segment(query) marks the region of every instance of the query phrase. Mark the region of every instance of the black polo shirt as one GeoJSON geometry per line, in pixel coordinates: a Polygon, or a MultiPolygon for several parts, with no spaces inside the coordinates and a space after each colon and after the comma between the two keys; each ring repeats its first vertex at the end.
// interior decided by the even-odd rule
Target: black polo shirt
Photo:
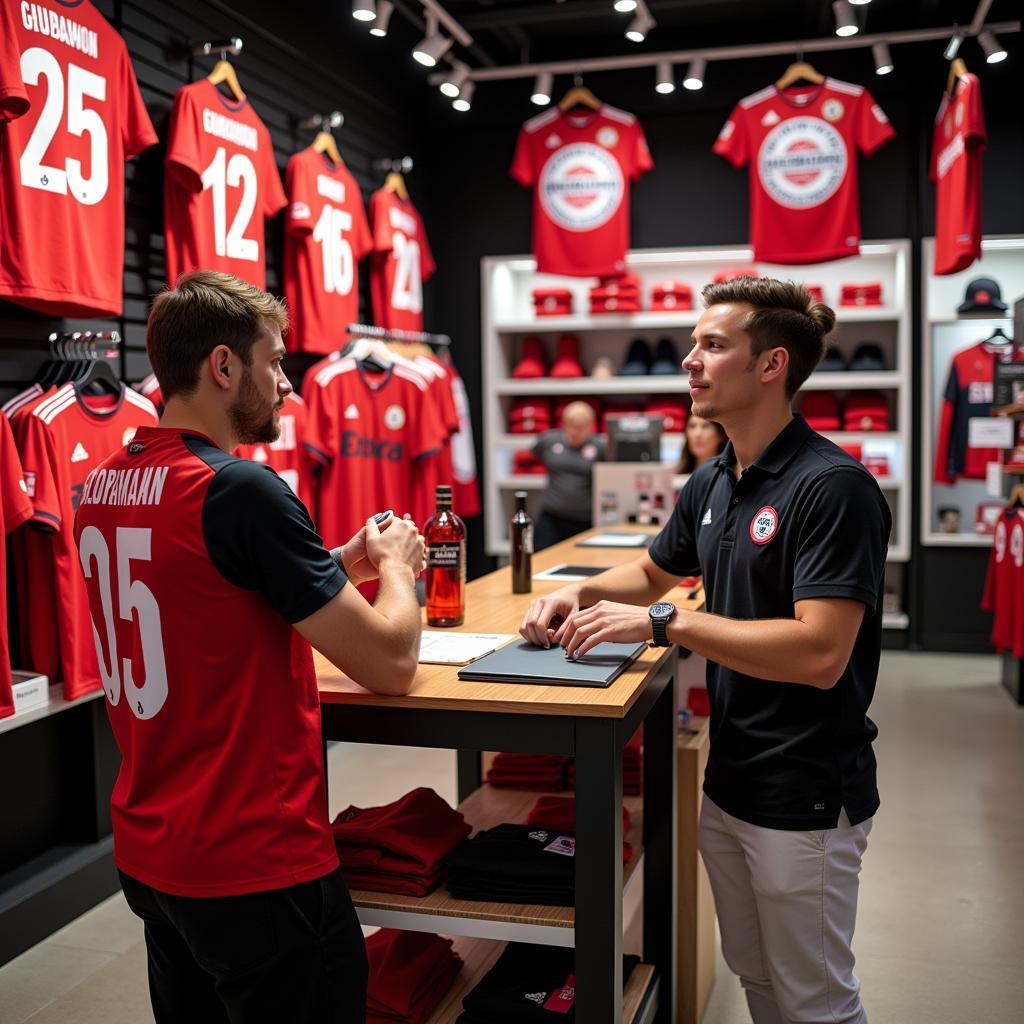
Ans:
{"type": "Polygon", "coordinates": [[[649,549],[654,564],[673,575],[703,574],[708,612],[735,619],[793,618],[795,601],[811,598],[849,598],[868,606],[850,660],[836,686],[826,691],[808,685],[761,680],[708,661],[708,685],[711,708],[711,746],[703,790],[727,813],[758,826],[791,830],[835,827],[843,807],[854,824],[872,816],[879,805],[872,743],[878,730],[866,714],[875,688],[881,648],[881,607],[887,545],[891,527],[891,512],[874,477],[857,460],[813,430],[797,415],[737,481],[732,444],[688,479],[669,521],[649,549]]]}

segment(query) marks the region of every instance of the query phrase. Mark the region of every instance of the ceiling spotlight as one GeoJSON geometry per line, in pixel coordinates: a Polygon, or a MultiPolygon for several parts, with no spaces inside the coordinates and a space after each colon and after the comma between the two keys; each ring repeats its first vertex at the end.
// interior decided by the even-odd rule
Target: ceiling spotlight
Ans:
{"type": "Polygon", "coordinates": [[[377,37],[385,37],[388,31],[389,23],[394,7],[392,0],[380,0],[376,4],[376,17],[369,29],[369,33],[377,37]]]}
{"type": "Polygon", "coordinates": [[[628,39],[637,43],[643,43],[647,35],[655,26],[655,21],[645,7],[638,5],[637,13],[627,28],[625,34],[628,39]]]}
{"type": "Polygon", "coordinates": [[[455,110],[462,112],[468,112],[471,108],[472,99],[475,89],[475,83],[469,78],[462,86],[458,97],[452,101],[452,105],[455,110]]]}
{"type": "Polygon", "coordinates": [[[985,55],[986,62],[991,64],[998,63],[1006,59],[1008,54],[993,32],[985,30],[978,33],[978,42],[985,55]]]}
{"type": "Polygon", "coordinates": [[[849,0],[850,3],[856,6],[865,5],[871,2],[871,0],[849,0]]]}
{"type": "Polygon", "coordinates": [[[551,98],[553,83],[553,73],[544,71],[538,74],[535,81],[531,97],[531,101],[538,106],[546,106],[551,102],[551,98]]]}
{"type": "Polygon", "coordinates": [[[375,0],[352,0],[352,15],[354,19],[366,22],[372,21],[376,19],[375,0]]]}
{"type": "Polygon", "coordinates": [[[427,13],[427,34],[413,50],[413,57],[420,64],[427,67],[434,67],[441,58],[452,46],[452,40],[442,35],[439,31],[438,17],[431,12],[427,13]]]}
{"type": "Polygon", "coordinates": [[[888,45],[885,41],[881,41],[872,45],[872,53],[875,65],[876,74],[880,76],[888,74],[893,71],[894,67],[888,45]]]}
{"type": "Polygon", "coordinates": [[[454,64],[451,71],[440,85],[440,90],[442,94],[450,98],[454,99],[458,97],[462,88],[468,77],[469,73],[469,67],[459,62],[454,64]]]}
{"type": "Polygon", "coordinates": [[[658,61],[656,68],[656,91],[661,94],[670,94],[674,92],[676,88],[671,64],[668,60],[658,61]]]}
{"type": "Polygon", "coordinates": [[[842,37],[848,37],[859,33],[859,28],[854,10],[848,0],[834,0],[832,5],[836,24],[835,35],[842,37]]]}
{"type": "Polygon", "coordinates": [[[637,0],[615,0],[614,6],[614,10],[619,13],[630,13],[637,9],[637,0]]]}
{"type": "Polygon", "coordinates": [[[699,90],[703,87],[706,70],[706,60],[703,58],[695,58],[690,63],[685,77],[683,82],[684,88],[691,91],[695,91],[699,90]]]}
{"type": "Polygon", "coordinates": [[[964,38],[962,34],[957,31],[952,36],[947,44],[943,54],[944,58],[948,61],[952,61],[956,58],[964,38]]]}

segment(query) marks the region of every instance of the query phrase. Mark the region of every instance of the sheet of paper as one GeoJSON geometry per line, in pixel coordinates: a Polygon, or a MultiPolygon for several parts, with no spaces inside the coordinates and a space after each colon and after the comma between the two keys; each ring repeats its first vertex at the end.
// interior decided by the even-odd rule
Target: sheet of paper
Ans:
{"type": "Polygon", "coordinates": [[[515,638],[514,634],[485,634],[454,632],[438,632],[424,631],[421,635],[421,639],[418,662],[428,664],[466,665],[494,651],[515,638]]]}
{"type": "Polygon", "coordinates": [[[1014,444],[1014,421],[1008,417],[973,417],[968,420],[969,435],[968,442],[968,447],[993,448],[1012,448],[1014,444]]]}
{"type": "Polygon", "coordinates": [[[637,533],[602,533],[578,542],[577,546],[584,547],[635,548],[644,547],[649,538],[647,534],[637,533]]]}

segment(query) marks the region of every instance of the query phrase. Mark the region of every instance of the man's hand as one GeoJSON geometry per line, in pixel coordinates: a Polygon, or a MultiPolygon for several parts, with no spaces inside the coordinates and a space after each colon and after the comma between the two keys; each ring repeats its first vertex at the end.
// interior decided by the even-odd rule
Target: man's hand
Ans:
{"type": "Polygon", "coordinates": [[[601,601],[584,611],[577,611],[568,618],[556,635],[568,657],[579,658],[598,644],[606,641],[624,643],[646,641],[652,639],[652,629],[647,607],[606,601],[601,601]]]}
{"type": "MultiPolygon", "coordinates": [[[[377,567],[369,558],[366,545],[368,526],[374,522],[372,518],[344,545],[332,552],[332,555],[340,551],[342,566],[353,585],[379,578],[377,567]]],[[[390,527],[395,517],[390,515],[381,526],[377,527],[377,532],[382,533],[390,527]]]]}
{"type": "Polygon", "coordinates": [[[549,649],[553,641],[557,642],[559,630],[574,612],[579,611],[579,598],[575,588],[564,587],[532,602],[529,607],[520,626],[520,634],[531,643],[549,649]]]}
{"type": "Polygon", "coordinates": [[[379,565],[386,559],[407,565],[416,576],[425,568],[426,552],[424,539],[413,521],[409,518],[397,519],[393,515],[385,523],[383,532],[372,519],[368,519],[363,529],[365,537],[366,558],[373,567],[375,578],[379,573],[379,565]]]}

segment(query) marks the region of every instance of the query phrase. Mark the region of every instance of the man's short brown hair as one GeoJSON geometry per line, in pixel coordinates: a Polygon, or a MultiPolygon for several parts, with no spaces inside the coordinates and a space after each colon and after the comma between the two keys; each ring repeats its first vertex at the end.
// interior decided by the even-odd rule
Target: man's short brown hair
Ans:
{"type": "Polygon", "coordinates": [[[836,316],[831,308],[814,300],[804,287],[796,283],[767,278],[742,277],[720,283],[706,285],[702,293],[705,308],[724,303],[746,303],[753,307],[742,327],[751,336],[751,350],[754,357],[771,348],[784,347],[790,355],[785,385],[787,398],[792,398],[824,356],[826,338],[835,326],[836,316]]]}
{"type": "Polygon", "coordinates": [[[231,275],[209,270],[198,270],[180,276],[174,287],[163,290],[154,298],[147,326],[147,352],[165,402],[173,396],[193,394],[198,387],[201,365],[217,345],[225,345],[248,366],[252,361],[251,347],[274,326],[284,333],[288,326],[288,313],[283,303],[254,286],[231,275]]]}

